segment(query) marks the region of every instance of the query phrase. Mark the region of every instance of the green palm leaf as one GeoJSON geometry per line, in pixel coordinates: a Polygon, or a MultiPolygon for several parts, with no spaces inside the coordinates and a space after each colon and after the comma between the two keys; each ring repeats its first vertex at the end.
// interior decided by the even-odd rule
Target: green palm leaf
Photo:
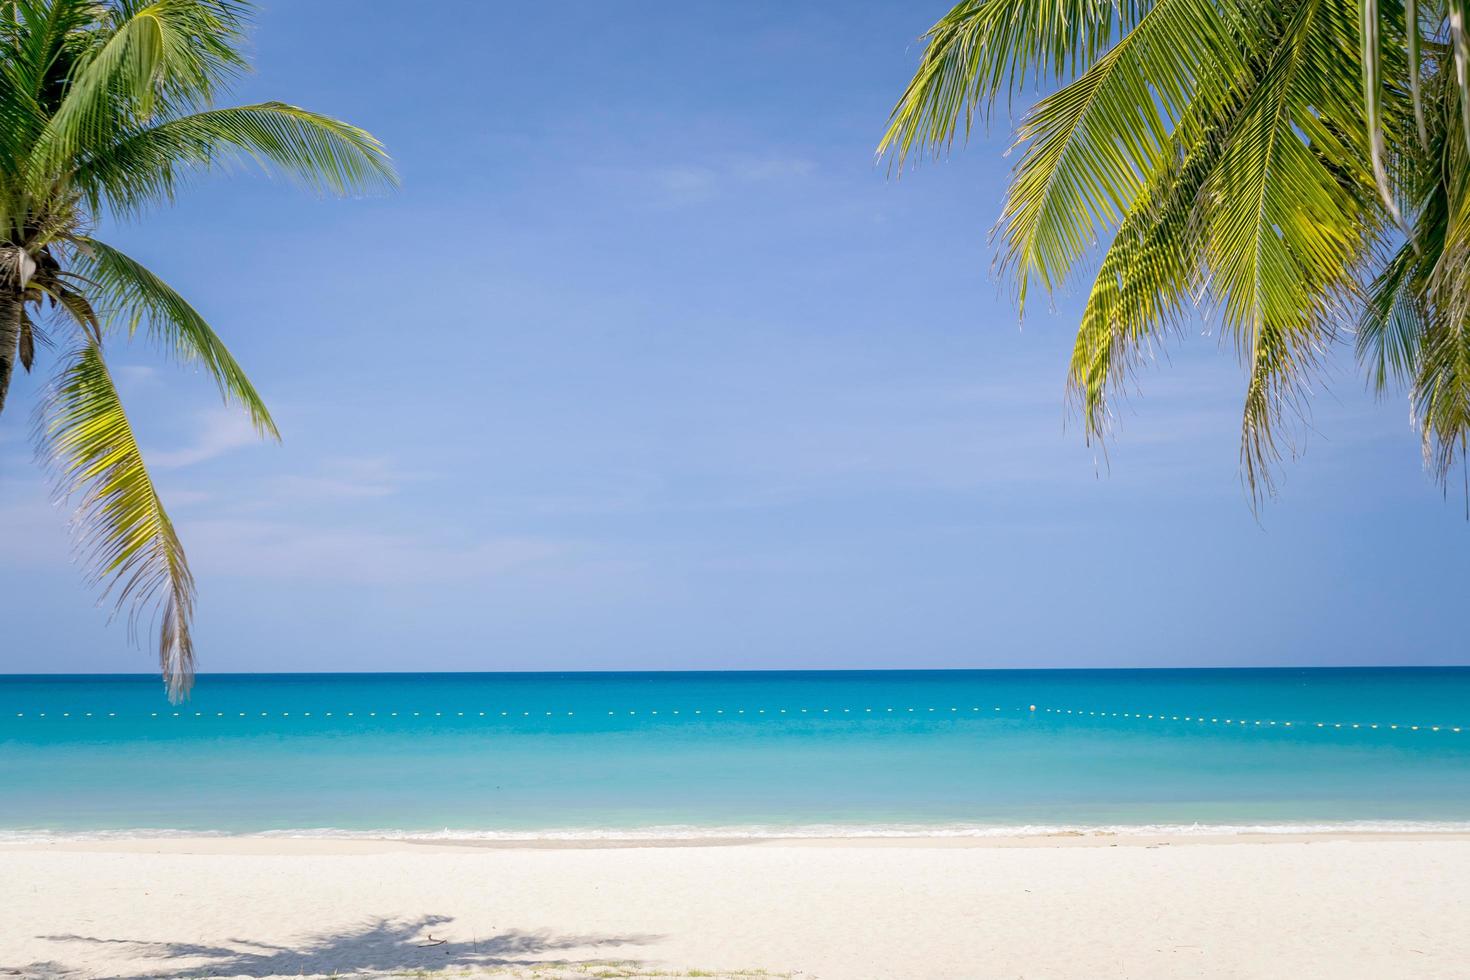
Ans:
{"type": "Polygon", "coordinates": [[[1370,383],[1381,394],[1392,384],[1407,385],[1412,383],[1420,360],[1420,351],[1425,327],[1423,310],[1418,305],[1422,285],[1418,259],[1413,248],[1406,243],[1397,252],[1373,283],[1358,326],[1356,346],[1359,359],[1368,366],[1370,383]]]}
{"type": "Polygon", "coordinates": [[[896,105],[878,150],[880,155],[892,155],[895,165],[901,167],[911,153],[948,148],[959,131],[967,138],[977,112],[985,112],[998,94],[1015,92],[1031,78],[1041,82],[1061,80],[1085,69],[1108,48],[1115,35],[1129,31],[1153,4],[1147,0],[962,0],[923,36],[927,44],[921,65],[896,105]]]}
{"type": "Polygon", "coordinates": [[[1026,149],[1013,177],[1002,218],[1005,243],[1002,261],[1015,267],[1023,307],[1030,279],[1038,277],[1050,292],[1104,231],[1115,228],[1131,207],[1171,141],[1174,124],[1198,89],[1198,79],[1208,64],[1213,74],[1233,77],[1241,66],[1235,38],[1211,0],[1159,0],[1113,48],[1091,65],[1077,80],[1039,102],[1018,128],[1017,143],[1026,149]]]}
{"type": "Polygon", "coordinates": [[[191,629],[195,587],[182,547],[145,466],[139,448],[98,345],[91,341],[71,354],[42,409],[38,424],[39,442],[52,470],[60,495],[77,502],[75,526],[79,551],[105,595],[113,597],[117,611],[127,608],[134,628],[150,611],[158,617],[158,653],[170,699],[177,701],[186,695],[192,682],[194,651],[191,629]]]}
{"type": "Polygon", "coordinates": [[[233,46],[243,31],[242,6],[229,0],[156,0],[150,3],[122,2],[109,10],[113,26],[101,45],[80,60],[65,94],[35,145],[33,171],[39,177],[54,170],[59,163],[81,156],[84,149],[104,143],[131,121],[150,119],[157,111],[200,106],[208,102],[221,82],[240,70],[245,63],[233,46]]]}
{"type": "Polygon", "coordinates": [[[278,101],[198,112],[129,132],[90,158],[78,171],[75,180],[97,207],[104,203],[121,213],[135,212],[145,204],[171,199],[182,176],[190,171],[212,169],[239,157],[278,168],[315,190],[338,194],[379,190],[396,185],[397,177],[381,143],[365,131],[335,119],[278,101]]]}
{"type": "Polygon", "coordinates": [[[41,104],[45,92],[59,83],[67,61],[61,56],[72,35],[87,24],[93,14],[83,2],[43,2],[24,0],[15,4],[14,21],[25,28],[14,31],[9,48],[13,55],[0,61],[0,152],[9,173],[19,171],[39,133],[45,128],[48,117],[41,104]]]}
{"type": "Polygon", "coordinates": [[[1350,275],[1372,223],[1363,199],[1372,189],[1363,147],[1350,142],[1322,119],[1358,122],[1352,129],[1363,134],[1362,105],[1353,94],[1359,69],[1341,53],[1352,48],[1351,10],[1338,0],[1304,0],[1284,15],[1271,57],[1258,78],[1241,119],[1211,176],[1205,236],[1212,291],[1220,302],[1223,322],[1245,356],[1249,376],[1242,425],[1241,457],[1246,480],[1253,493],[1270,489],[1269,467],[1279,456],[1276,424],[1288,409],[1299,408],[1300,387],[1312,377],[1324,350],[1347,320],[1347,296],[1355,289],[1350,275]]]}
{"type": "MultiPolygon", "coordinates": [[[[1441,99],[1444,111],[1431,122],[1431,146],[1440,151],[1426,162],[1424,171],[1430,190],[1420,212],[1420,224],[1425,230],[1413,240],[1423,253],[1415,255],[1414,281],[1423,288],[1419,300],[1421,332],[1418,338],[1419,355],[1410,394],[1427,464],[1443,484],[1456,464],[1465,464],[1470,443],[1470,158],[1461,132],[1454,99],[1441,99]]],[[[1441,85],[1464,101],[1466,96],[1454,86],[1441,85]]]]}
{"type": "Polygon", "coordinates": [[[1084,309],[1068,371],[1068,388],[1081,412],[1087,441],[1104,438],[1109,428],[1108,400],[1111,392],[1121,389],[1136,365],[1152,353],[1154,341],[1167,331],[1181,329],[1187,314],[1205,293],[1205,280],[1201,212],[1206,203],[1202,193],[1244,106],[1244,93],[1236,91],[1220,105],[1198,101],[1178,126],[1168,156],[1160,160],[1150,181],[1121,224],[1103,260],[1084,309]]]}
{"type": "Polygon", "coordinates": [[[1426,461],[1432,471],[1443,483],[1457,462],[1463,462],[1470,442],[1470,326],[1461,321],[1457,323],[1437,322],[1427,330],[1423,339],[1420,369],[1414,384],[1414,409],[1419,422],[1426,461]]]}
{"type": "Polygon", "coordinates": [[[92,237],[77,237],[79,278],[92,287],[93,297],[107,319],[124,323],[130,337],[141,328],[167,353],[185,363],[196,364],[206,369],[216,382],[223,396],[247,409],[258,432],[279,439],[279,432],[262,398],[220,338],[192,306],[151,271],[122,252],[92,237]]]}

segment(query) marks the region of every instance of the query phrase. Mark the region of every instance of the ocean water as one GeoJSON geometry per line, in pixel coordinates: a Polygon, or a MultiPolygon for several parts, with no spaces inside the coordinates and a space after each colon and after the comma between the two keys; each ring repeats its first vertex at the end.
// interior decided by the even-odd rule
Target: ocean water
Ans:
{"type": "Polygon", "coordinates": [[[1470,828],[1470,668],[1367,669],[204,675],[186,705],[170,706],[154,678],[137,676],[0,676],[0,836],[196,833],[376,834],[498,838],[1043,832],[1063,829],[1470,828]]]}

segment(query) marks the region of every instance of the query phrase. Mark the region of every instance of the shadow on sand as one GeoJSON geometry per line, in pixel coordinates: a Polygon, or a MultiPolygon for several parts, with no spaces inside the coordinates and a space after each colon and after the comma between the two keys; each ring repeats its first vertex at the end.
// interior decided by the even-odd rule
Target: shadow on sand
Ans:
{"type": "Polygon", "coordinates": [[[107,975],[122,978],[156,977],[161,978],[252,976],[256,977],[408,972],[505,967],[607,963],[607,956],[590,959],[562,958],[555,954],[578,951],[583,957],[628,946],[648,945],[662,938],[654,935],[559,935],[544,931],[508,930],[464,939],[464,930],[453,928],[454,938],[446,935],[453,917],[432,915],[413,919],[373,919],[350,931],[315,934],[287,947],[232,937],[222,945],[108,939],[76,935],[56,935],[40,937],[59,945],[58,959],[21,966],[0,966],[0,975],[43,978],[97,974],[91,966],[64,964],[65,953],[87,950],[81,961],[95,961],[98,946],[115,947],[116,957],[107,964],[107,975]]]}

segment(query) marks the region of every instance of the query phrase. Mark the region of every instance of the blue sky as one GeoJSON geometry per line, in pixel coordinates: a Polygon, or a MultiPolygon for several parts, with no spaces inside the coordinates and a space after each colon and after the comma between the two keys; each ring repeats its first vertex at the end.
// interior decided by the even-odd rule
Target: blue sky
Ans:
{"type": "MultiPolygon", "coordinates": [[[[1316,398],[1303,458],[1282,466],[1280,496],[1253,518],[1237,476],[1240,370],[1216,336],[1189,336],[1141,376],[1104,465],[1063,408],[1063,373],[1078,297],[1034,302],[1020,325],[1009,288],[991,277],[988,240],[1008,171],[1006,122],[953,158],[890,181],[872,149],[940,4],[437,3],[408,17],[399,3],[277,2],[262,10],[255,39],[257,66],[238,99],[282,98],[363,124],[386,141],[404,177],[400,193],[371,200],[322,200],[255,174],[203,180],[171,210],[104,232],[187,294],[230,343],[274,408],[286,441],[261,446],[200,375],[157,360],[146,347],[113,351],[132,411],[201,583],[198,636],[203,670],[1237,665],[1467,663],[1462,617],[1470,554],[1463,498],[1443,498],[1423,474],[1405,400],[1375,401],[1344,355],[1316,398]]],[[[27,412],[40,381],[21,380],[0,423],[0,619],[0,671],[151,670],[69,564],[64,522],[29,455],[27,412]]]]}

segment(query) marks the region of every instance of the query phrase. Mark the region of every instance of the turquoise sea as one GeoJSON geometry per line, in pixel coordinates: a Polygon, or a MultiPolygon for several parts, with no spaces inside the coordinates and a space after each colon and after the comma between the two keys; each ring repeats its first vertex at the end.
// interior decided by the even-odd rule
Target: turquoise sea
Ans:
{"type": "Polygon", "coordinates": [[[123,832],[377,834],[497,838],[1039,832],[1075,828],[1470,828],[1470,668],[1354,669],[204,675],[186,704],[169,706],[155,678],[139,676],[0,676],[0,836],[88,835],[123,832]]]}

